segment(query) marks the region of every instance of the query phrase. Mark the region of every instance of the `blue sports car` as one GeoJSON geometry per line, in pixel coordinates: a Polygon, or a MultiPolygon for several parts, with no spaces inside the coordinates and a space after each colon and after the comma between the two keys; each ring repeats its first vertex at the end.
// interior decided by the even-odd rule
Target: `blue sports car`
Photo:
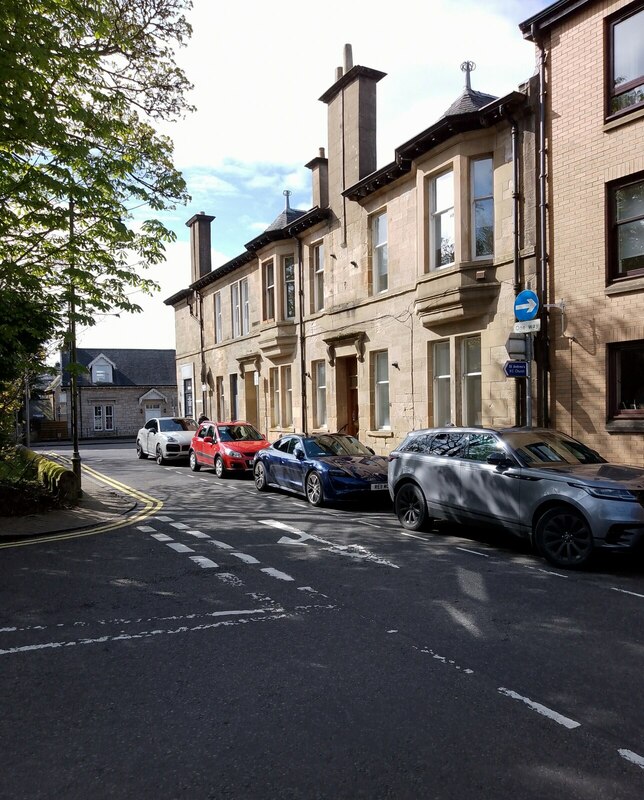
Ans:
{"type": "Polygon", "coordinates": [[[388,458],[376,455],[355,437],[344,434],[324,434],[308,436],[297,434],[289,434],[282,437],[268,448],[260,451],[255,455],[254,476],[256,488],[260,491],[267,491],[271,486],[292,491],[305,495],[309,502],[315,506],[346,499],[354,499],[367,494],[386,497],[388,458]]]}

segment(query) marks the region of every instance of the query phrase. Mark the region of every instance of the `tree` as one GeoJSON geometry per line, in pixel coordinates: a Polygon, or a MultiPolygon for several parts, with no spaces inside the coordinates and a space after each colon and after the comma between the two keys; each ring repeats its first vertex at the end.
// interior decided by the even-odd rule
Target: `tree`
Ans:
{"type": "MultiPolygon", "coordinates": [[[[183,13],[191,7],[191,0],[4,0],[0,5],[0,188],[0,318],[12,311],[13,335],[34,353],[39,349],[29,337],[35,334],[42,342],[63,330],[69,319],[70,300],[78,323],[92,326],[95,314],[115,309],[126,311],[139,310],[128,296],[133,290],[152,292],[156,284],[141,273],[164,258],[164,244],[174,239],[174,234],[154,218],[136,222],[132,211],[145,205],[157,213],[187,199],[185,183],[172,163],[172,142],[155,131],[153,122],[178,118],[191,109],[184,98],[190,85],[175,61],[175,48],[185,45],[192,31],[183,13]]],[[[0,370],[0,380],[14,371],[0,370]]],[[[0,354],[0,361],[9,354],[6,347],[0,354]]]]}

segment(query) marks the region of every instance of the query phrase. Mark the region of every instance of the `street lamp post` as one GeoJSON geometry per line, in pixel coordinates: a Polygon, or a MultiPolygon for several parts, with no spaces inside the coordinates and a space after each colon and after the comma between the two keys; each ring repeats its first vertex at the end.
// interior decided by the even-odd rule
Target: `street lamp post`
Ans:
{"type": "MultiPolygon", "coordinates": [[[[72,277],[70,277],[69,324],[70,350],[70,383],[72,450],[71,460],[72,464],[72,469],[78,480],[79,490],[81,486],[81,458],[78,448],[78,390],[76,364],[77,356],[75,309],[75,291],[72,277]]],[[[72,263],[72,252],[71,247],[74,234],[74,202],[70,197],[69,206],[70,219],[69,226],[70,254],[70,266],[72,263]]]]}

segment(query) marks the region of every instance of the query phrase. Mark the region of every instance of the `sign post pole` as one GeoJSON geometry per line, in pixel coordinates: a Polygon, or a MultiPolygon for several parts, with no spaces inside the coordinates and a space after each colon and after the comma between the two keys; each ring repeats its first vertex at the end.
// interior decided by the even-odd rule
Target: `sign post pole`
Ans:
{"type": "Polygon", "coordinates": [[[534,332],[540,329],[540,320],[536,320],[540,305],[538,296],[531,290],[525,290],[516,295],[514,307],[516,321],[514,331],[516,333],[524,333],[526,338],[526,423],[528,427],[532,427],[532,369],[534,332]]]}
{"type": "Polygon", "coordinates": [[[526,388],[526,422],[528,427],[532,428],[532,371],[533,349],[533,334],[531,333],[526,334],[527,365],[526,388]]]}

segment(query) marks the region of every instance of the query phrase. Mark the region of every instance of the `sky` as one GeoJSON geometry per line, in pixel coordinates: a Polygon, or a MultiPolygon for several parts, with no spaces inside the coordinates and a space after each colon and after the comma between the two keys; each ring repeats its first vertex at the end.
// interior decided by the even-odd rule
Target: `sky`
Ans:
{"type": "Polygon", "coordinates": [[[472,88],[498,97],[514,90],[536,71],[535,47],[524,39],[517,25],[550,4],[544,0],[397,0],[393,3],[327,0],[322,4],[251,0],[241,3],[195,0],[188,16],[194,35],[176,57],[194,87],[188,98],[197,110],[184,119],[158,127],[174,141],[176,166],[183,172],[192,201],[160,217],[177,235],[177,241],[167,247],[166,262],[145,272],[161,286],[152,298],[137,292],[131,298],[145,309],[141,314],[99,317],[95,326],[77,331],[78,346],[93,348],[175,348],[174,311],[162,301],[191,283],[187,219],[201,211],[216,217],[211,227],[213,269],[245,251],[244,245],[268,227],[284,208],[283,190],[290,189],[292,208],[311,208],[310,171],[303,166],[327,146],[326,105],[317,100],[335,81],[336,67],[342,65],[344,43],[352,44],[353,63],[388,73],[377,86],[377,167],[392,162],[395,148],[434,123],[463,91],[465,77],[459,65],[468,59],[477,65],[471,77],[472,88]]]}

